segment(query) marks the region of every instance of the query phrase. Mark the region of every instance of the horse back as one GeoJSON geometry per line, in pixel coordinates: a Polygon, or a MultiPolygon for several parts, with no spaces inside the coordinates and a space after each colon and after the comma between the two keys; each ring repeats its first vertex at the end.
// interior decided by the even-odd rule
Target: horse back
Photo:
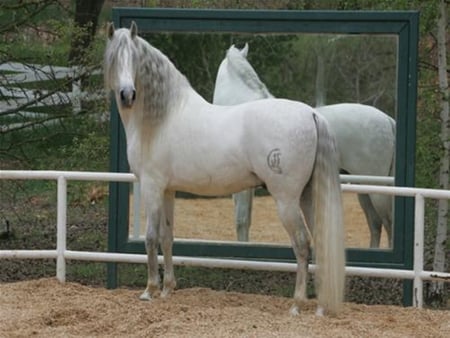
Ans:
{"type": "Polygon", "coordinates": [[[202,194],[213,195],[231,193],[270,181],[279,181],[290,175],[301,187],[310,177],[314,162],[317,143],[317,135],[313,117],[314,111],[311,107],[298,102],[280,99],[268,99],[245,103],[240,105],[223,107],[207,104],[200,104],[195,109],[191,106],[188,111],[180,111],[167,121],[159,132],[159,136],[148,153],[148,159],[152,164],[147,166],[167,178],[167,184],[172,189],[202,194]]]}
{"type": "Polygon", "coordinates": [[[317,111],[327,119],[331,130],[336,138],[339,154],[339,163],[340,167],[351,174],[368,175],[388,175],[395,146],[395,122],[391,117],[374,107],[360,104],[346,103],[326,106],[317,108],[317,111]]]}

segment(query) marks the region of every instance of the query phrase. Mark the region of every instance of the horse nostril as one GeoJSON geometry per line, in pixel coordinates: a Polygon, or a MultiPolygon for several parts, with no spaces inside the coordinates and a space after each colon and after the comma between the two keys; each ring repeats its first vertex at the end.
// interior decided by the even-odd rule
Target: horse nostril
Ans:
{"type": "Polygon", "coordinates": [[[119,95],[120,95],[120,99],[123,105],[127,106],[131,106],[134,102],[136,98],[136,91],[133,89],[122,89],[124,90],[120,90],[119,95]]]}

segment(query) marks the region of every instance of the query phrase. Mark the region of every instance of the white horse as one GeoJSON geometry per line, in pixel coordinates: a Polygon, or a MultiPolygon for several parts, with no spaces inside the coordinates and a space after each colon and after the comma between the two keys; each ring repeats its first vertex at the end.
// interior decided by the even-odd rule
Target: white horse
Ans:
{"type": "Polygon", "coordinates": [[[131,169],[140,180],[147,220],[147,229],[145,242],[148,259],[148,280],[146,289],[140,298],[148,301],[160,294],[157,253],[160,244],[164,258],[164,278],[161,296],[168,296],[176,286],[172,260],[174,195],[176,190],[203,195],[224,195],[265,184],[276,202],[280,219],[290,238],[297,261],[297,275],[292,314],[298,314],[300,305],[306,300],[306,280],[310,245],[314,245],[318,302],[317,314],[337,312],[343,298],[345,271],[345,251],[343,234],[342,205],[334,138],[329,134],[326,120],[308,105],[290,100],[272,99],[257,101],[230,107],[211,105],[198,94],[164,54],[137,35],[137,25],[133,22],[130,29],[114,29],[113,24],[108,27],[108,39],[104,57],[105,86],[114,92],[126,135],[128,161],[131,169]]]}
{"type": "MultiPolygon", "coordinates": [[[[339,156],[339,167],[344,172],[357,175],[364,175],[387,176],[393,174],[393,165],[395,146],[395,121],[383,112],[373,107],[360,104],[345,103],[319,107],[315,109],[328,120],[330,128],[335,134],[339,156]]],[[[247,60],[248,44],[241,50],[237,49],[234,45],[230,47],[219,67],[216,80],[213,103],[221,105],[233,105],[264,98],[274,98],[247,60]]],[[[385,195],[357,195],[368,222],[370,233],[370,247],[379,247],[382,223],[387,233],[389,242],[391,244],[392,212],[392,197],[385,195]]],[[[235,206],[235,219],[238,241],[249,241],[249,229],[251,222],[252,199],[254,193],[253,188],[233,195],[235,206]]]]}

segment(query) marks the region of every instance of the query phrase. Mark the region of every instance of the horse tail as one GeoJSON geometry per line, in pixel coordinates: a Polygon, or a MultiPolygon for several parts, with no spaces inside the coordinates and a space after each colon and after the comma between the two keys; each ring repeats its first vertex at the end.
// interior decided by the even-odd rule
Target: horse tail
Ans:
{"type": "Polygon", "coordinates": [[[344,234],[341,189],[339,177],[338,158],[334,136],[330,134],[327,121],[322,116],[315,113],[314,118],[318,137],[316,158],[312,178],[312,185],[314,220],[314,238],[315,258],[317,267],[316,274],[316,284],[319,306],[333,314],[337,313],[343,300],[345,281],[345,257],[344,234]]]}

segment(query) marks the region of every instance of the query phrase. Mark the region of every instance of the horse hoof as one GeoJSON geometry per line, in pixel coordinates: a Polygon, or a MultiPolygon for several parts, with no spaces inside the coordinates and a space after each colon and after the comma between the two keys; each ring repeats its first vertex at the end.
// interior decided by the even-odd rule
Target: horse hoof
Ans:
{"type": "Polygon", "coordinates": [[[324,308],[319,306],[318,308],[317,306],[316,312],[315,314],[317,315],[315,316],[322,317],[324,316],[324,308]]]}
{"type": "Polygon", "coordinates": [[[147,290],[145,291],[140,295],[139,299],[145,301],[150,301],[151,299],[151,297],[148,291],[147,290]]]}
{"type": "Polygon", "coordinates": [[[170,289],[163,289],[163,291],[161,293],[161,298],[166,298],[170,296],[172,290],[170,289]]]}
{"type": "Polygon", "coordinates": [[[293,305],[290,309],[289,313],[290,313],[291,316],[298,316],[300,314],[299,309],[297,305],[293,305]]]}

